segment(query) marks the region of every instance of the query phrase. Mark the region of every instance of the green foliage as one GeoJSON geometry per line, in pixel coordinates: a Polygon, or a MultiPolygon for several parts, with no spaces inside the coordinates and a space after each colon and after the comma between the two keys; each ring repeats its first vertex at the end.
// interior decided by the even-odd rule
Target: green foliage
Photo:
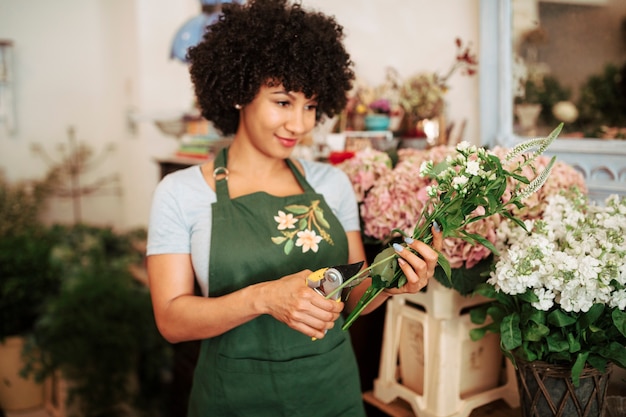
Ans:
{"type": "Polygon", "coordinates": [[[602,125],[613,126],[626,126],[626,64],[620,68],[613,64],[606,65],[602,74],[590,76],[581,88],[580,94],[580,98],[577,104],[580,113],[576,125],[594,137],[599,137],[598,133],[602,125]]]}
{"type": "Polygon", "coordinates": [[[482,260],[476,265],[469,269],[463,266],[451,269],[450,273],[446,273],[442,267],[438,265],[435,271],[435,279],[447,288],[451,288],[457,291],[462,295],[469,295],[479,284],[483,283],[488,279],[493,260],[493,255],[490,256],[482,260]]]}
{"type": "Polygon", "coordinates": [[[572,94],[571,89],[563,87],[555,77],[551,76],[545,76],[539,81],[530,78],[524,83],[525,97],[518,97],[514,100],[516,104],[525,103],[540,104],[542,109],[539,117],[543,125],[548,126],[556,125],[560,122],[554,116],[552,112],[553,107],[557,102],[570,100],[572,94]]]}
{"type": "Polygon", "coordinates": [[[52,231],[57,243],[52,252],[52,263],[61,270],[62,282],[59,294],[47,304],[45,312],[38,321],[29,345],[32,349],[26,373],[32,373],[41,380],[59,370],[69,382],[69,401],[77,406],[81,416],[88,417],[125,415],[124,407],[130,406],[150,417],[156,415],[160,374],[168,364],[169,347],[159,334],[154,321],[148,288],[132,276],[128,266],[143,258],[136,243],[145,237],[145,232],[140,230],[123,233],[115,232],[111,229],[78,225],[73,227],[55,226],[52,231]]]}
{"type": "Polygon", "coordinates": [[[511,295],[496,291],[492,285],[484,283],[478,286],[475,292],[494,301],[475,308],[470,313],[471,322],[484,326],[470,331],[472,340],[480,340],[487,332],[500,333],[502,351],[515,363],[515,357],[528,361],[542,361],[557,365],[571,365],[574,384],[577,383],[585,362],[602,371],[610,361],[626,368],[626,312],[600,304],[594,304],[589,311],[576,313],[562,310],[557,304],[547,312],[535,308],[530,304],[538,299],[530,289],[525,294],[511,295]],[[488,318],[492,319],[486,324],[488,318]]]}
{"type": "Polygon", "coordinates": [[[59,284],[57,271],[50,263],[50,254],[54,239],[39,219],[40,212],[44,206],[45,200],[55,182],[55,176],[51,173],[45,180],[37,181],[10,183],[0,174],[0,239],[0,341],[8,336],[23,335],[32,330],[35,320],[39,317],[45,301],[57,293],[59,284]]]}
{"type": "Polygon", "coordinates": [[[42,229],[25,232],[15,236],[6,236],[0,239],[0,340],[8,336],[25,335],[33,329],[35,322],[40,315],[46,300],[56,295],[59,287],[59,277],[58,270],[50,264],[50,254],[53,244],[51,236],[42,229]]]}

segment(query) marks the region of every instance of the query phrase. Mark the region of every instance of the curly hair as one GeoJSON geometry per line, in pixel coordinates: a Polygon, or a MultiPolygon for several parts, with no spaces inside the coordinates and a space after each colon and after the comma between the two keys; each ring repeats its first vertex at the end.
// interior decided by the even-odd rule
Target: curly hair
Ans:
{"type": "Polygon", "coordinates": [[[354,76],[351,60],[343,45],[343,28],[334,18],[315,11],[306,11],[298,4],[289,5],[287,0],[249,0],[247,4],[230,3],[223,6],[223,14],[217,22],[209,28],[202,42],[188,50],[191,78],[202,115],[225,135],[235,134],[239,120],[239,112],[234,108],[235,104],[244,105],[250,103],[263,85],[274,86],[282,84],[287,91],[302,92],[308,98],[317,96],[317,121],[323,116],[332,117],[342,111],[347,101],[347,92],[351,89],[354,76]]]}

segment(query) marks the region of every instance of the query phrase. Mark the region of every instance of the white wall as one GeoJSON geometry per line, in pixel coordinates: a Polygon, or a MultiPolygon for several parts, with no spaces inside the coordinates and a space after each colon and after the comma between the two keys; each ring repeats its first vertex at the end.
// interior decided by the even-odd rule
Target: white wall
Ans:
{"type": "MultiPolygon", "coordinates": [[[[119,173],[122,195],[95,195],[82,199],[83,217],[85,221],[122,227],[141,226],[147,223],[152,192],[158,180],[158,167],[154,159],[174,153],[178,142],[161,134],[148,119],[153,116],[184,111],[192,104],[193,96],[185,64],[169,59],[169,49],[174,33],[185,21],[199,12],[199,1],[193,0],[0,0],[0,39],[11,39],[15,44],[15,87],[18,132],[10,137],[0,124],[0,167],[10,179],[41,177],[47,170],[46,163],[30,151],[31,144],[39,143],[53,156],[58,157],[56,148],[67,141],[67,128],[74,125],[77,139],[91,147],[96,155],[112,143],[116,150],[101,164],[82,179],[85,184],[111,174],[119,173]],[[128,129],[127,122],[129,111],[138,120],[136,133],[128,129]]],[[[382,83],[386,66],[394,66],[404,77],[421,70],[446,71],[452,61],[455,51],[454,38],[459,37],[478,46],[478,24],[479,0],[441,0],[436,2],[425,0],[303,0],[303,4],[334,15],[345,28],[347,49],[351,52],[359,76],[373,84],[382,83]]],[[[453,121],[467,120],[466,139],[478,144],[478,77],[469,78],[456,75],[450,83],[448,116],[453,121]]],[[[47,218],[57,221],[72,221],[70,201],[54,200],[47,218]]]]}

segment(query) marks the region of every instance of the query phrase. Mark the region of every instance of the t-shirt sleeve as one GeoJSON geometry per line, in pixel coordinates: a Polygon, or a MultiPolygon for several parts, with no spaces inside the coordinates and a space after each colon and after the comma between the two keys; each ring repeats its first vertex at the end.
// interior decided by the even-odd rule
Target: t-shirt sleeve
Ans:
{"type": "Polygon", "coordinates": [[[339,201],[338,218],[346,231],[360,231],[360,221],[358,205],[352,184],[346,174],[337,169],[337,193],[342,197],[339,201]]]}
{"type": "Polygon", "coordinates": [[[179,203],[180,199],[176,194],[176,176],[166,176],[157,186],[153,195],[153,199],[150,214],[148,230],[147,255],[165,254],[172,253],[191,253],[190,240],[190,230],[182,209],[179,203]]]}
{"type": "Polygon", "coordinates": [[[304,160],[301,160],[307,179],[313,188],[319,193],[323,195],[326,201],[346,231],[360,231],[360,222],[358,205],[353,187],[347,175],[340,169],[331,165],[323,163],[304,160]]]}

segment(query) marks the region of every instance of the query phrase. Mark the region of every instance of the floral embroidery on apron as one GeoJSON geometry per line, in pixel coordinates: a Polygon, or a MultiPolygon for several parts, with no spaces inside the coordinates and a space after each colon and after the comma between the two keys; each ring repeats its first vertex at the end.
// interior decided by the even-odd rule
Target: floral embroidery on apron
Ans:
{"type": "Polygon", "coordinates": [[[333,239],[326,229],[330,229],[330,225],[324,216],[324,211],[320,206],[320,200],[313,200],[309,206],[303,205],[290,205],[284,208],[285,211],[279,210],[274,219],[278,224],[277,228],[281,235],[270,238],[274,244],[279,245],[284,244],[284,253],[288,256],[295,247],[301,247],[303,254],[310,250],[317,253],[322,240],[333,246],[334,244],[333,239]]]}

